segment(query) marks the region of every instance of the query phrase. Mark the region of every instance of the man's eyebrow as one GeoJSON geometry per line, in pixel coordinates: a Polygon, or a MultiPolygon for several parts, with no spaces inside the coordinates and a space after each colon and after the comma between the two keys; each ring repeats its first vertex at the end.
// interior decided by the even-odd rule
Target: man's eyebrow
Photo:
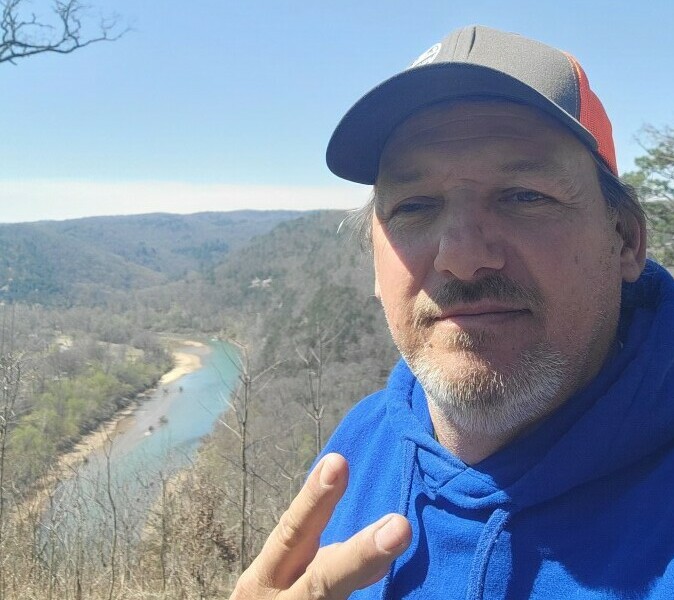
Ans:
{"type": "Polygon", "coordinates": [[[519,159],[501,164],[498,170],[505,174],[513,174],[542,173],[557,176],[560,178],[571,179],[570,174],[567,169],[558,163],[543,160],[529,159],[519,159]]]}
{"type": "MultiPolygon", "coordinates": [[[[569,171],[562,165],[558,163],[545,160],[527,159],[518,159],[506,162],[497,167],[497,171],[506,175],[515,174],[542,174],[548,176],[554,177],[562,184],[567,187],[572,188],[574,179],[569,171]]],[[[404,167],[398,169],[392,168],[387,176],[387,183],[399,185],[412,184],[421,181],[430,170],[404,167]]]]}
{"type": "Polygon", "coordinates": [[[391,169],[390,173],[386,178],[390,183],[397,184],[407,184],[416,183],[422,180],[427,172],[429,172],[418,169],[400,168],[402,169],[391,169]]]}
{"type": "Polygon", "coordinates": [[[501,164],[498,168],[499,172],[506,174],[541,174],[547,176],[554,177],[561,185],[570,190],[574,189],[574,178],[567,168],[559,163],[542,160],[530,159],[518,159],[501,164]]]}

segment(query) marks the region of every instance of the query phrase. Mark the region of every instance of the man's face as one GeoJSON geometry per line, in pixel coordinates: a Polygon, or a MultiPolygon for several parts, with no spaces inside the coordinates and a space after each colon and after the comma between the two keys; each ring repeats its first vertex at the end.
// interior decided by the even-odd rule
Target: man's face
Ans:
{"type": "Polygon", "coordinates": [[[378,290],[395,343],[441,411],[469,430],[494,432],[512,429],[550,411],[596,374],[613,344],[619,312],[621,280],[633,273],[624,242],[602,196],[593,159],[581,142],[550,118],[528,107],[504,102],[484,101],[439,105],[411,117],[394,131],[384,150],[380,164],[373,222],[374,259],[378,290]]]}

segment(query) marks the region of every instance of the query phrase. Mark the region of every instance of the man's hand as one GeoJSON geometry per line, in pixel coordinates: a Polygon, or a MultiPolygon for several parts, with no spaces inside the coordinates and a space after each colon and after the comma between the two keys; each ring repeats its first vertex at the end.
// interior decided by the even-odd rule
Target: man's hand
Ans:
{"type": "Polygon", "coordinates": [[[387,515],[359,532],[345,542],[324,547],[319,550],[319,537],[327,524],[337,503],[345,491],[348,480],[348,466],[346,460],[338,454],[328,454],[321,460],[268,539],[259,555],[239,579],[230,600],[256,600],[265,599],[292,600],[345,599],[354,591],[372,584],[385,576],[391,562],[407,548],[411,540],[411,527],[404,517],[394,514],[387,515]]]}

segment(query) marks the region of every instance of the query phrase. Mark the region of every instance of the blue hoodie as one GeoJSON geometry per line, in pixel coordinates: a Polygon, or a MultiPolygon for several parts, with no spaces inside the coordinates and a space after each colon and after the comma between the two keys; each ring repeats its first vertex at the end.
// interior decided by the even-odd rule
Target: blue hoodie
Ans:
{"type": "Polygon", "coordinates": [[[674,279],[663,269],[650,261],[638,282],[624,285],[618,336],[623,345],[592,382],[536,428],[474,466],[464,464],[435,440],[424,392],[403,360],[393,370],[387,388],[363,400],[343,420],[324,450],[343,454],[350,463],[350,484],[322,538],[322,545],[344,540],[387,512],[397,512],[408,518],[414,531],[411,546],[392,566],[384,580],[351,596],[355,599],[441,598],[445,600],[600,599],[674,599],[674,279]]]}

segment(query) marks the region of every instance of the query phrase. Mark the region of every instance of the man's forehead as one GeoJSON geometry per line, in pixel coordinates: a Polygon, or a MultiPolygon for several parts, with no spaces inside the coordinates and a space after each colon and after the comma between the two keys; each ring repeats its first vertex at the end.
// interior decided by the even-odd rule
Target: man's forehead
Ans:
{"type": "Polygon", "coordinates": [[[507,175],[535,173],[563,178],[572,177],[575,165],[586,160],[591,154],[575,136],[540,111],[523,105],[499,100],[481,100],[444,103],[430,107],[411,116],[398,126],[387,142],[382,153],[377,185],[381,184],[382,174],[387,182],[398,184],[413,184],[429,175],[430,167],[423,155],[430,154],[442,157],[444,152],[451,158],[488,142],[497,141],[488,157],[485,153],[483,162],[490,170],[507,175]],[[499,154],[499,143],[505,144],[499,154]]]}
{"type": "Polygon", "coordinates": [[[515,137],[524,135],[531,138],[546,136],[576,139],[570,131],[555,120],[538,109],[525,105],[500,99],[485,99],[482,98],[438,103],[411,114],[395,128],[384,145],[383,155],[392,147],[412,145],[420,138],[427,140],[440,139],[446,136],[455,137],[459,142],[462,138],[467,141],[474,137],[493,135],[511,135],[515,137]]]}
{"type": "MultiPolygon", "coordinates": [[[[557,161],[538,158],[511,158],[504,155],[500,163],[490,165],[490,170],[498,174],[506,175],[525,175],[529,174],[547,176],[570,182],[573,176],[567,166],[557,161]]],[[[418,168],[407,164],[403,161],[397,161],[388,166],[385,177],[385,184],[404,185],[418,183],[431,176],[432,172],[430,168],[418,168]]]]}

